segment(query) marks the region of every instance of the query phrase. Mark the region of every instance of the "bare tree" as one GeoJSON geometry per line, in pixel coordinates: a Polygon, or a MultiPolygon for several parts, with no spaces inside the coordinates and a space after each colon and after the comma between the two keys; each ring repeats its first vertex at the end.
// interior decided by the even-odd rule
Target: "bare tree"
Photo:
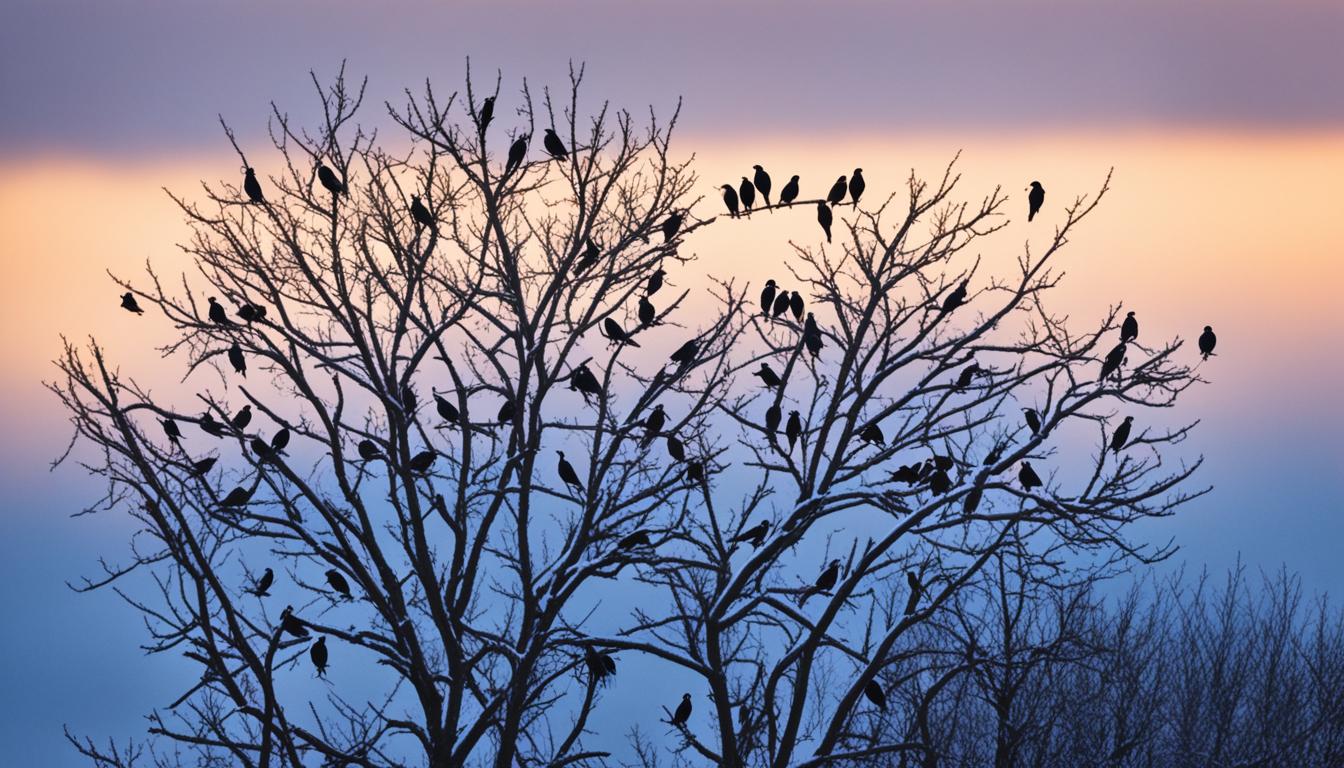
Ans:
{"type": "MultiPolygon", "coordinates": [[[[271,122],[277,169],[261,173],[225,125],[247,175],[244,185],[205,184],[201,200],[173,195],[195,231],[185,249],[197,271],[170,285],[150,266],[144,281],[116,281],[177,331],[164,356],[183,365],[194,396],[163,397],[120,373],[97,345],[66,345],[52,389],[71,413],[83,466],[108,482],[98,508],[126,510],[142,525],[129,558],[80,588],[115,587],[137,569],[152,573],[155,590],[118,591],[148,621],[152,651],[182,653],[203,670],[174,703],[150,717],[155,763],[270,765],[608,765],[620,736],[589,727],[620,653],[650,654],[689,681],[685,708],[668,701],[663,725],[630,733],[627,754],[651,766],[670,742],[674,762],[785,766],[844,765],[927,751],[928,733],[895,734],[869,701],[903,699],[912,685],[934,698],[969,662],[914,669],[907,643],[1013,548],[1029,559],[1019,573],[1073,582],[1167,554],[1129,541],[1130,523],[1167,514],[1203,491],[1185,489],[1199,462],[1168,467],[1163,455],[1192,428],[1139,427],[1120,452],[1108,449],[1119,412],[1171,407],[1198,378],[1179,342],[1116,341],[1120,307],[1110,307],[1082,334],[1046,309],[1059,253],[1108,188],[1072,200],[1043,250],[982,257],[976,248],[1011,223],[999,188],[975,204],[959,202],[953,165],[931,184],[911,174],[904,196],[832,206],[817,198],[760,206],[730,222],[701,214],[691,165],[668,154],[675,118],[644,123],[602,104],[585,118],[577,70],[564,97],[522,86],[515,116],[494,114],[500,86],[439,96],[429,84],[386,111],[408,146],[392,150],[355,119],[365,92],[341,76],[319,91],[323,121],[305,130],[276,107],[271,122]],[[796,244],[767,312],[738,280],[695,274],[684,244],[706,225],[747,226],[767,207],[835,222],[833,244],[796,244]],[[332,677],[357,665],[368,673],[315,697],[298,670],[332,677]],[[593,612],[592,595],[632,595],[630,610],[593,612]]],[[[141,752],[70,739],[100,765],[132,765],[141,752]]]]}

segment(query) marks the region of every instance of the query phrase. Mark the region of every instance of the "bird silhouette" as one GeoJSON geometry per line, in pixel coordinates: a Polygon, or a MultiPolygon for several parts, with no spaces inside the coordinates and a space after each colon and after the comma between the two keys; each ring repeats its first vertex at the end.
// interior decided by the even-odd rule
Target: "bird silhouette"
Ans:
{"type": "Polygon", "coordinates": [[[618,541],[618,549],[626,550],[651,546],[652,543],[648,532],[644,530],[636,530],[618,541]]]}
{"type": "Polygon", "coordinates": [[[934,468],[928,477],[929,489],[933,495],[942,495],[946,493],[951,489],[952,483],[951,477],[946,470],[933,465],[934,468]]]}
{"type": "Polygon", "coordinates": [[[245,167],[244,190],[251,202],[257,204],[265,204],[266,201],[263,195],[261,187],[255,175],[255,170],[251,167],[245,167]]]}
{"type": "Polygon", "coordinates": [[[277,453],[284,450],[287,446],[290,440],[291,434],[288,428],[282,427],[272,438],[270,442],[271,449],[277,453]]]}
{"type": "Polygon", "coordinates": [[[666,415],[662,405],[657,404],[643,422],[644,434],[641,441],[641,448],[646,448],[661,432],[666,422],[666,415]]]}
{"type": "Polygon", "coordinates": [[[348,582],[343,575],[337,569],[329,569],[325,571],[326,579],[332,590],[340,595],[348,601],[352,598],[350,586],[348,582]]]}
{"type": "Polygon", "coordinates": [[[655,306],[644,296],[640,296],[638,300],[638,309],[637,314],[641,327],[647,327],[655,324],[657,312],[655,306]]]}
{"type": "Polygon", "coordinates": [[[761,165],[752,165],[754,171],[753,182],[755,189],[759,192],[766,207],[771,205],[770,195],[772,183],[771,178],[761,165]]]}
{"type": "Polygon", "coordinates": [[[827,194],[826,201],[833,207],[843,201],[848,189],[846,176],[841,175],[833,185],[827,194]]]}
{"type": "Polygon", "coordinates": [[[762,545],[769,531],[770,527],[769,521],[763,520],[761,522],[731,539],[731,543],[750,543],[754,549],[759,549],[762,545]]]}
{"type": "Polygon", "coordinates": [[[583,485],[577,473],[571,463],[568,462],[563,451],[557,451],[559,456],[558,465],[558,472],[561,480],[569,486],[573,487],[577,494],[583,495],[583,485]]]}
{"type": "Polygon", "coordinates": [[[139,315],[144,313],[139,306],[134,296],[131,292],[127,292],[121,295],[121,301],[120,306],[128,311],[139,315]]]}
{"type": "Polygon", "coordinates": [[[296,638],[306,638],[311,634],[301,620],[293,614],[292,606],[287,606],[280,614],[280,628],[282,632],[289,634],[296,638]]]}
{"type": "Polygon", "coordinates": [[[590,646],[586,646],[584,650],[586,664],[594,683],[608,676],[614,675],[616,671],[615,661],[609,654],[598,651],[590,646]]]}
{"type": "Polygon", "coordinates": [[[698,484],[703,484],[705,480],[704,467],[701,461],[696,460],[687,462],[686,471],[686,476],[689,481],[698,484]]]}
{"type": "Polygon", "coordinates": [[[739,215],[739,200],[737,192],[731,185],[725,184],[720,187],[723,191],[723,201],[731,216],[735,218],[739,215]]]}
{"type": "Polygon", "coordinates": [[[227,317],[226,309],[213,296],[208,298],[208,316],[211,321],[218,325],[225,326],[231,326],[235,324],[227,317]]]}
{"type": "Polygon", "coordinates": [[[982,498],[982,487],[974,487],[967,495],[964,500],[963,507],[963,514],[970,515],[976,511],[982,498]]]}
{"type": "Polygon", "coordinates": [[[833,221],[833,216],[831,211],[826,205],[824,201],[817,202],[817,220],[824,232],[828,243],[832,242],[831,226],[833,221]]]}
{"type": "Polygon", "coordinates": [[[270,447],[268,443],[259,437],[253,437],[250,442],[250,447],[252,451],[260,461],[267,461],[275,458],[275,451],[270,447]]]}
{"type": "Polygon", "coordinates": [[[1121,328],[1121,342],[1129,342],[1133,341],[1137,338],[1139,331],[1138,323],[1135,317],[1135,312],[1129,311],[1126,316],[1121,328]]]}
{"type": "Polygon", "coordinates": [[[885,711],[887,702],[885,694],[879,684],[875,680],[871,680],[865,685],[864,692],[865,697],[877,706],[881,711],[885,711]]]}
{"type": "Polygon", "coordinates": [[[412,197],[410,208],[413,220],[422,226],[432,230],[436,228],[435,219],[427,207],[423,204],[419,195],[415,193],[412,197]]]}
{"type": "Polygon", "coordinates": [[[357,445],[357,452],[361,459],[366,462],[378,460],[385,458],[382,451],[374,441],[370,439],[362,439],[357,445]]]}
{"type": "Polygon", "coordinates": [[[1128,441],[1131,433],[1133,418],[1132,416],[1126,416],[1123,421],[1116,429],[1111,438],[1109,446],[1111,450],[1118,454],[1124,447],[1128,441]]]}
{"type": "Polygon", "coordinates": [[[664,242],[669,242],[674,239],[679,232],[684,220],[683,215],[678,212],[673,212],[664,221],[661,226],[661,231],[664,237],[664,242]]]}
{"type": "Polygon", "coordinates": [[[904,614],[908,616],[914,613],[918,603],[924,593],[924,588],[916,572],[912,570],[907,570],[906,575],[907,583],[909,591],[909,595],[905,609],[904,614]]]}
{"type": "Polygon", "coordinates": [[[175,420],[171,418],[165,418],[160,420],[161,425],[165,434],[170,441],[175,444],[180,446],[181,436],[180,429],[175,420]]]}
{"type": "Polygon", "coordinates": [[[497,412],[497,423],[502,425],[512,422],[516,414],[516,408],[514,402],[510,399],[506,399],[497,412]]]}
{"type": "Polygon", "coordinates": [[[196,461],[192,465],[192,474],[199,476],[203,476],[209,472],[217,462],[217,457],[210,457],[196,461]]]}
{"type": "Polygon", "coordinates": [[[870,423],[862,429],[859,435],[860,440],[872,445],[885,446],[885,440],[882,431],[877,423],[870,423]]]}
{"type": "Polygon", "coordinates": [[[802,294],[797,291],[793,291],[790,296],[789,301],[789,308],[794,317],[796,322],[800,322],[803,320],[804,308],[804,300],[802,294]]]}
{"type": "Polygon", "coordinates": [[[669,434],[666,439],[667,450],[669,454],[675,461],[682,462],[686,459],[685,449],[683,443],[673,434],[669,434]]]}
{"type": "Polygon", "coordinates": [[[505,169],[505,176],[510,175],[520,167],[525,158],[527,153],[530,134],[521,134],[511,145],[508,154],[505,169]]]}
{"type": "Polygon", "coordinates": [[[767,410],[765,420],[765,429],[768,439],[773,440],[778,431],[782,418],[782,410],[778,404],[772,404],[767,410]]]}
{"type": "Polygon", "coordinates": [[[671,719],[670,724],[679,727],[684,727],[692,713],[693,709],[690,693],[685,693],[682,698],[671,719]]]}
{"type": "Polygon", "coordinates": [[[790,308],[791,300],[791,295],[789,291],[782,291],[776,295],[771,310],[772,318],[777,318],[783,315],[790,308]]]}
{"type": "Polygon", "coordinates": [[[460,413],[456,406],[441,396],[436,393],[434,395],[437,412],[447,425],[456,425],[460,419],[460,413]]]}
{"type": "Polygon", "coordinates": [[[345,182],[340,179],[333,170],[324,164],[320,164],[318,170],[317,175],[320,183],[326,190],[334,195],[344,195],[348,196],[348,188],[345,182]]]}
{"type": "Polygon", "coordinates": [[[767,316],[771,313],[777,292],[776,282],[772,279],[768,279],[761,293],[760,300],[761,300],[762,314],[767,316]]]}
{"type": "Polygon", "coordinates": [[[651,297],[660,290],[663,285],[666,274],[665,270],[659,268],[649,278],[646,285],[645,293],[645,297],[651,297]]]}
{"type": "Polygon", "coordinates": [[[954,388],[958,391],[963,391],[973,383],[974,378],[982,372],[981,368],[977,363],[973,362],[960,372],[954,388]]]}
{"type": "Polygon", "coordinates": [[[627,344],[634,347],[641,346],[631,338],[611,316],[603,319],[603,328],[605,336],[613,343],[622,344],[627,344]]]}
{"type": "Polygon", "coordinates": [[[543,143],[545,150],[554,158],[559,159],[563,159],[568,156],[568,152],[560,138],[553,129],[547,128],[545,132],[543,143]]]}
{"type": "Polygon", "coordinates": [[[914,465],[903,465],[891,474],[891,481],[896,482],[904,482],[908,485],[912,486],[918,483],[921,478],[921,465],[916,464],[914,465]]]}
{"type": "Polygon", "coordinates": [[[493,118],[495,99],[494,95],[484,98],[478,114],[479,126],[480,133],[484,134],[493,118]]]}
{"type": "Polygon", "coordinates": [[[966,301],[968,290],[967,292],[968,281],[962,281],[944,300],[941,306],[942,313],[948,313],[960,307],[966,301]]]}
{"type": "Polygon", "coordinates": [[[1029,462],[1023,461],[1019,473],[1019,480],[1024,490],[1030,492],[1033,488],[1042,487],[1043,483],[1039,476],[1034,470],[1029,462]]]}
{"type": "Polygon", "coordinates": [[[833,559],[817,578],[814,584],[804,591],[799,602],[801,607],[813,595],[831,590],[836,585],[839,575],[840,563],[839,559],[833,559]]]}
{"type": "MultiPolygon", "coordinates": [[[[229,423],[235,430],[240,431],[246,428],[250,422],[252,417],[252,412],[250,404],[245,404],[237,413],[230,417],[229,423]]],[[[211,418],[210,421],[217,425],[218,423],[211,418]]]]}
{"type": "Polygon", "coordinates": [[[793,449],[802,432],[802,425],[799,411],[791,409],[785,429],[790,451],[793,449]]]}
{"type": "Polygon", "coordinates": [[[251,323],[265,318],[267,311],[265,306],[248,303],[239,307],[236,314],[247,323],[251,323]]]}
{"type": "Polygon", "coordinates": [[[694,361],[699,348],[699,339],[693,339],[686,342],[673,353],[669,358],[673,362],[683,365],[687,365],[694,361]]]}
{"type": "Polygon", "coordinates": [[[1198,345],[1203,359],[1206,360],[1213,354],[1217,342],[1217,338],[1211,326],[1206,325],[1201,335],[1198,340],[1198,345]]]}
{"type": "Polygon", "coordinates": [[[318,677],[324,677],[328,666],[328,650],[325,644],[325,636],[319,636],[316,642],[310,646],[310,658],[315,668],[318,677]]]}
{"type": "Polygon", "coordinates": [[[755,188],[750,180],[743,176],[739,187],[739,198],[743,209],[750,214],[755,201],[755,188]]]}
{"type": "Polygon", "coordinates": [[[759,377],[766,388],[775,388],[779,386],[782,381],[779,377],[767,363],[762,363],[759,369],[751,375],[759,377]]]}
{"type": "Polygon", "coordinates": [[[245,359],[240,345],[235,340],[227,351],[227,357],[235,372],[245,377],[247,368],[245,359]]]}
{"type": "Polygon", "coordinates": [[[274,579],[274,571],[268,566],[260,577],[249,590],[252,595],[259,597],[269,596],[269,589],[273,583],[274,579]]]}
{"type": "Polygon", "coordinates": [[[600,258],[601,250],[597,244],[590,237],[586,239],[586,245],[585,250],[576,264],[574,271],[575,275],[581,275],[597,263],[600,258]]]}
{"type": "Polygon", "coordinates": [[[866,187],[866,183],[862,176],[862,168],[856,168],[849,180],[848,185],[848,189],[852,204],[857,205],[866,187]]]}
{"type": "Polygon", "coordinates": [[[1028,198],[1029,206],[1028,222],[1032,221],[1043,205],[1045,197],[1045,191],[1042,185],[1037,181],[1032,181],[1028,198]]]}
{"type": "Polygon", "coordinates": [[[431,449],[426,449],[418,453],[409,460],[407,466],[413,473],[422,475],[428,473],[437,459],[438,453],[431,449]]]}
{"type": "Polygon", "coordinates": [[[1041,427],[1041,423],[1039,415],[1034,409],[1028,408],[1023,408],[1022,411],[1026,422],[1033,436],[1039,434],[1041,427]]]}
{"type": "Polygon", "coordinates": [[[603,393],[600,383],[587,365],[583,364],[576,368],[571,376],[571,388],[584,396],[585,402],[590,402],[589,397],[594,396],[601,397],[603,393]]]}
{"type": "Polygon", "coordinates": [[[791,206],[799,194],[799,175],[793,175],[780,192],[780,204],[791,206]]]}
{"type": "MultiPolygon", "coordinates": [[[[814,328],[811,331],[805,330],[802,339],[804,344],[812,358],[816,359],[822,350],[823,346],[823,340],[819,331],[814,328]]],[[[807,316],[811,319],[811,313],[807,316]]]]}
{"type": "Polygon", "coordinates": [[[240,507],[244,506],[249,502],[253,492],[239,485],[229,492],[219,503],[219,507],[240,507]]]}
{"type": "Polygon", "coordinates": [[[1106,356],[1104,360],[1099,380],[1103,381],[1119,371],[1125,359],[1126,347],[1126,343],[1122,341],[1115,346],[1106,356]]]}

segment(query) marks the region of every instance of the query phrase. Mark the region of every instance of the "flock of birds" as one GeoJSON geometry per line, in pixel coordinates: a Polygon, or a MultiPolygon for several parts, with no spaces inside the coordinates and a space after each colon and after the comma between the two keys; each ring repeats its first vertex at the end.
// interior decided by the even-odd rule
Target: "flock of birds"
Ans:
{"type": "MultiPolygon", "coordinates": [[[[823,350],[823,335],[799,291],[782,290],[773,279],[767,281],[760,297],[761,313],[770,322],[791,316],[800,327],[800,342],[815,360],[823,350]]],[[[724,202],[732,218],[753,211],[758,195],[765,208],[791,207],[799,196],[799,176],[793,175],[772,204],[772,180],[762,166],[755,164],[752,178],[742,177],[740,186],[722,185],[724,202]]],[[[685,477],[699,485],[706,481],[703,462],[687,458],[685,446],[674,432],[664,432],[668,417],[659,403],[642,422],[641,449],[661,436],[672,459],[685,465],[685,477]]],[[[948,456],[935,455],[925,461],[899,467],[888,481],[924,487],[935,496],[950,491],[955,460],[948,456]]],[[[817,217],[829,243],[831,239],[832,208],[845,202],[857,205],[867,185],[858,167],[849,176],[839,176],[824,199],[817,202],[817,217]]],[[[1132,310],[1122,323],[1119,341],[1103,359],[1099,382],[1120,374],[1129,344],[1137,340],[1139,328],[1132,310]]],[[[205,412],[196,423],[205,434],[219,439],[233,433],[243,438],[252,418],[251,405],[245,405],[224,423],[205,412]]],[[[792,409],[785,423],[779,405],[770,405],[765,417],[766,434],[773,445],[782,422],[790,454],[804,432],[800,412],[792,409]]],[[[290,440],[290,430],[284,426],[268,441],[253,435],[248,444],[260,462],[279,460],[290,440]]],[[[800,607],[813,595],[829,593],[838,583],[842,562],[834,558],[797,597],[800,607]]],[[[662,287],[665,274],[660,268],[649,277],[637,308],[641,329],[656,323],[656,311],[649,299],[662,287]]],[[[570,387],[588,400],[605,394],[596,376],[583,363],[569,374],[570,387]]],[[[586,495],[584,480],[562,450],[558,451],[557,474],[562,483],[581,498],[586,495]]],[[[277,632],[299,639],[311,637],[306,625],[288,605],[280,615],[277,632]]],[[[587,647],[584,656],[591,673],[599,678],[615,674],[615,661],[609,654],[587,647]]],[[[732,537],[731,543],[763,547],[772,525],[764,520],[732,537]]],[[[315,177],[332,196],[349,195],[348,186],[330,167],[320,164],[315,177]]],[[[436,411],[448,427],[476,426],[464,423],[458,407],[435,391],[436,411]]],[[[603,335],[613,344],[640,346],[630,333],[609,316],[602,322],[603,335]]],[[[693,337],[668,357],[680,371],[695,361],[702,340],[693,337]]],[[[350,584],[341,572],[331,568],[324,573],[334,599],[353,600],[350,584]]],[[[940,314],[952,313],[966,302],[969,285],[963,281],[937,304],[940,314]]],[[[216,503],[222,508],[239,509],[249,504],[255,488],[237,486],[216,503]]],[[[215,296],[208,298],[207,318],[213,325],[232,329],[238,326],[215,296]]],[[[330,658],[323,635],[309,646],[310,659],[318,676],[325,676],[330,658]]],[[[526,158],[529,136],[521,135],[510,146],[505,173],[515,172],[526,158]]],[[[406,468],[416,476],[427,476],[439,454],[425,449],[410,459],[406,468]]],[[[926,589],[915,571],[906,572],[910,594],[904,614],[914,614],[926,589]]],[[[244,170],[243,189],[250,203],[268,205],[252,167],[244,170]]],[[[417,225],[436,229],[436,220],[417,195],[413,195],[408,210],[417,225]]],[[[355,447],[361,463],[389,460],[374,440],[361,439],[355,447]]],[[[599,261],[602,250],[589,238],[573,270],[578,275],[599,261]]],[[[1127,416],[1111,436],[1108,447],[1117,454],[1128,444],[1134,418],[1127,416]]],[[[1025,493],[1045,485],[1028,461],[1021,462],[1017,478],[1025,493]]],[[[244,302],[235,312],[244,325],[266,321],[266,307],[244,302]]],[[[546,129],[542,145],[552,158],[565,159],[569,153],[553,129],[546,129]]],[[[754,374],[766,389],[779,389],[786,382],[764,361],[754,374]]],[[[649,531],[637,530],[618,541],[621,550],[653,546],[649,531]]],[[[691,694],[685,694],[667,722],[684,728],[692,713],[691,694]]],[[[276,575],[268,567],[247,591],[259,598],[268,596],[276,575]]],[[[973,362],[959,373],[953,391],[964,391],[985,370],[973,362]]],[[[235,372],[245,377],[248,365],[236,339],[225,353],[235,372]]],[[[1045,189],[1033,180],[1028,198],[1030,222],[1044,205],[1045,189]]],[[[685,219],[681,213],[672,213],[660,227],[666,242],[675,239],[685,219]]],[[[857,435],[865,443],[884,447],[885,439],[878,423],[869,423],[857,435]]],[[[1217,339],[1211,327],[1205,326],[1197,344],[1204,360],[1213,355],[1217,339]]],[[[1034,436],[1049,427],[1035,409],[1024,408],[1025,425],[1034,436]]],[[[166,437],[180,451],[183,436],[176,419],[160,419],[166,437]]],[[[190,473],[202,478],[216,465],[216,456],[187,463],[190,473]]],[[[878,707],[885,709],[886,696],[876,681],[870,681],[863,694],[878,707]]],[[[496,415],[496,425],[512,422],[517,406],[507,398],[496,415]]],[[[416,411],[415,393],[405,386],[400,394],[400,404],[408,415],[416,411]]],[[[493,98],[486,100],[479,113],[480,130],[484,132],[493,115],[493,98]]],[[[133,292],[121,295],[121,306],[131,313],[144,314],[133,292]]],[[[963,506],[968,515],[974,512],[981,498],[978,488],[968,495],[963,506]]],[[[985,459],[986,467],[997,463],[1004,445],[996,446],[985,459]]]]}

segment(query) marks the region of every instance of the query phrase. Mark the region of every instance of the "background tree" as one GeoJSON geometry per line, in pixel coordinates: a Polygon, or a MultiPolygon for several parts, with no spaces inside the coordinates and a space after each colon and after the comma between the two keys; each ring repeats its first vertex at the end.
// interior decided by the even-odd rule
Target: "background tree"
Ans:
{"type": "MultiPolygon", "coordinates": [[[[881,200],[850,183],[830,205],[808,193],[715,222],[688,163],[669,155],[672,120],[579,108],[580,69],[563,99],[524,84],[510,116],[472,86],[442,99],[429,84],[386,112],[407,144],[390,146],[355,121],[365,93],[342,76],[318,89],[324,118],[315,128],[298,127],[277,106],[271,120],[274,153],[263,163],[225,130],[245,170],[242,184],[205,184],[200,201],[173,195],[195,232],[184,248],[197,271],[173,287],[150,268],[144,281],[117,280],[121,290],[176,331],[164,357],[184,365],[190,390],[164,397],[122,375],[97,346],[66,345],[52,389],[70,410],[84,467],[108,480],[103,507],[128,511],[142,525],[128,562],[84,583],[87,590],[117,584],[137,569],[152,572],[154,589],[120,592],[148,621],[152,651],[181,653],[202,669],[174,704],[150,718],[161,761],[254,765],[607,765],[621,737],[589,726],[621,654],[649,654],[686,681],[687,694],[630,734],[629,754],[651,766],[667,748],[686,764],[819,766],[929,753],[933,732],[895,733],[878,708],[920,694],[929,701],[974,660],[898,674],[920,656],[907,644],[1013,550],[1028,586],[1044,572],[1079,583],[1166,553],[1129,540],[1131,523],[1171,512],[1201,491],[1185,489],[1199,461],[1169,468],[1163,458],[1190,430],[1142,426],[1117,450],[1108,449],[1122,416],[1170,406],[1197,378],[1182,342],[1121,341],[1119,306],[1107,309],[1081,334],[1046,308],[1059,252],[1107,190],[1072,200],[1043,250],[981,257],[978,241],[1012,225],[999,188],[975,204],[957,201],[955,169],[881,200]],[[768,313],[740,280],[697,273],[684,244],[708,223],[736,227],[780,206],[824,225],[781,266],[768,313]],[[594,596],[623,597],[628,608],[593,610],[594,596]]],[[[71,739],[103,765],[131,765],[135,753],[71,739]]]]}

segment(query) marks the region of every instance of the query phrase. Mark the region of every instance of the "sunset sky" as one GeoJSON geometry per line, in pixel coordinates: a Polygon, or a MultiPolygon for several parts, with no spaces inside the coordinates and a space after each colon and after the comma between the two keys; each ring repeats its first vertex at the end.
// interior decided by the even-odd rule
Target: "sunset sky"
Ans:
{"type": "MultiPolygon", "coordinates": [[[[1344,404],[1344,306],[1339,299],[1344,257],[1344,4],[1322,0],[1097,3],[1054,0],[941,3],[817,2],[479,2],[448,9],[432,3],[232,3],[5,1],[0,6],[0,325],[4,328],[0,418],[8,437],[0,451],[0,744],[23,765],[76,765],[60,726],[95,736],[142,734],[144,712],[173,698],[172,669],[137,650],[144,634],[138,616],[110,593],[76,596],[65,585],[122,552],[129,529],[123,519],[69,517],[96,499],[99,487],[74,465],[47,471],[71,436],[57,403],[43,388],[61,339],[97,336],[124,370],[170,385],[180,373],[157,371],[151,320],[122,312],[106,270],[135,277],[148,259],[170,276],[188,267],[177,247],[187,230],[162,188],[193,195],[202,179],[236,182],[237,166],[216,120],[221,113],[263,158],[270,101],[302,120],[314,114],[309,69],[328,77],[340,67],[369,76],[368,122],[386,126],[382,103],[430,77],[444,90],[459,86],[467,56],[481,82],[502,71],[501,113],[510,118],[520,81],[563,87],[568,61],[588,63],[587,105],[607,99],[638,114],[685,100],[673,154],[696,155],[708,212],[717,212],[713,188],[762,162],[779,179],[798,172],[812,195],[858,164],[873,196],[897,190],[911,171],[937,173],[960,150],[964,196],[976,200],[1001,183],[1021,206],[1025,183],[1040,178],[1055,204],[1095,190],[1114,167],[1113,191],[1068,247],[1060,307],[1082,320],[1121,300],[1139,312],[1146,334],[1194,339],[1207,322],[1219,331],[1219,354],[1199,372],[1213,384],[1193,391],[1183,413],[1203,423],[1183,449],[1208,459],[1200,480],[1216,490],[1171,520],[1146,526],[1147,536],[1181,545],[1174,564],[1219,572],[1239,559],[1252,570],[1300,572],[1306,592],[1344,595],[1344,404]]],[[[707,270],[762,281],[793,238],[813,237],[810,218],[776,216],[749,231],[711,231],[694,245],[707,270]]],[[[1023,244],[1010,237],[996,241],[1009,264],[1023,244]]]]}

